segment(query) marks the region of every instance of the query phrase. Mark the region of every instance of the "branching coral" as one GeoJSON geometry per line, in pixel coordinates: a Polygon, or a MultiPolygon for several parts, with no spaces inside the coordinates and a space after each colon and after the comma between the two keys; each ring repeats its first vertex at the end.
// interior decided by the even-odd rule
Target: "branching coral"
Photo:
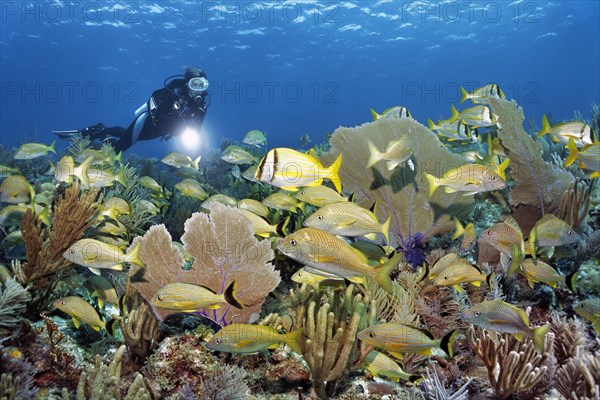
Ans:
{"type": "Polygon", "coordinates": [[[600,398],[600,353],[593,354],[585,353],[582,346],[577,348],[576,354],[566,363],[557,370],[556,388],[567,400],[591,400],[600,398]]]}
{"type": "Polygon", "coordinates": [[[127,302],[126,307],[128,311],[127,316],[120,321],[121,328],[127,348],[134,354],[142,360],[149,356],[152,351],[157,345],[161,335],[158,321],[151,308],[140,295],[130,284],[127,291],[126,296],[127,302]]]}
{"type": "MultiPolygon", "coordinates": [[[[273,257],[270,241],[259,242],[255,237],[251,222],[236,209],[215,203],[209,206],[210,215],[195,213],[185,224],[185,232],[182,238],[186,251],[194,258],[191,270],[182,269],[184,261],[179,251],[171,242],[171,237],[163,225],[153,226],[143,237],[134,239],[134,243],[141,243],[141,259],[147,266],[143,269],[134,267],[130,271],[130,281],[148,302],[160,288],[170,283],[180,282],[204,286],[218,293],[223,293],[229,285],[236,281],[238,299],[245,307],[239,311],[226,303],[219,309],[200,311],[203,315],[222,325],[226,325],[233,322],[240,323],[254,322],[257,318],[265,298],[280,282],[279,274],[270,262],[273,257]],[[140,279],[135,278],[140,275],[140,279]]],[[[155,309],[157,316],[162,320],[174,311],[164,309],[155,309]]]]}
{"type": "Polygon", "coordinates": [[[529,136],[525,131],[522,124],[524,119],[522,109],[518,108],[516,102],[497,98],[489,98],[489,104],[498,120],[498,136],[506,150],[511,161],[510,166],[511,174],[517,185],[510,191],[510,202],[513,207],[531,206],[539,210],[540,216],[558,209],[560,205],[560,199],[574,181],[574,176],[563,169],[555,167],[552,163],[544,161],[542,154],[541,144],[529,136]]]}
{"type": "Polygon", "coordinates": [[[244,379],[246,375],[245,371],[239,367],[226,365],[218,371],[210,375],[211,376],[202,382],[202,393],[199,400],[242,400],[248,397],[249,388],[244,379]]]}
{"type": "Polygon", "coordinates": [[[0,284],[0,328],[10,328],[18,324],[20,320],[19,316],[26,310],[26,304],[31,298],[30,293],[25,289],[14,279],[8,279],[5,285],[0,284]]]}
{"type": "Polygon", "coordinates": [[[469,378],[466,383],[453,393],[444,385],[439,377],[437,367],[426,369],[427,379],[423,381],[422,387],[426,395],[425,398],[429,400],[468,400],[468,386],[473,379],[469,378]]]}
{"type": "Polygon", "coordinates": [[[588,213],[590,206],[591,195],[594,181],[587,181],[576,178],[568,187],[562,195],[559,207],[555,214],[559,218],[566,222],[574,228],[576,228],[581,225],[588,213]]]}
{"type": "Polygon", "coordinates": [[[551,326],[551,331],[555,334],[554,345],[554,353],[558,364],[561,365],[565,363],[575,356],[579,347],[584,346],[587,341],[585,335],[585,325],[578,319],[572,319],[560,318],[557,316],[553,316],[551,326]]]}
{"type": "Polygon", "coordinates": [[[326,165],[332,163],[341,152],[344,158],[339,173],[344,189],[355,194],[356,201],[363,206],[369,207],[376,201],[378,205],[376,212],[380,220],[384,221],[391,215],[391,231],[395,234],[398,244],[405,254],[405,259],[415,266],[421,264],[424,258],[423,249],[424,241],[430,236],[451,230],[454,226],[450,220],[451,216],[465,218],[469,213],[474,198],[456,193],[449,194],[442,190],[436,191],[430,199],[428,193],[425,172],[440,177],[449,170],[467,163],[460,155],[454,154],[444,147],[435,134],[413,119],[402,119],[383,119],[354,128],[338,128],[330,138],[331,150],[322,157],[326,165]],[[388,143],[399,140],[408,136],[412,144],[412,151],[415,162],[415,172],[406,166],[389,171],[383,163],[376,164],[370,168],[365,168],[369,154],[368,145],[369,140],[380,149],[385,149],[388,143]]]}
{"type": "Polygon", "coordinates": [[[488,372],[488,379],[498,398],[505,399],[513,394],[530,390],[549,375],[548,361],[553,357],[553,346],[554,334],[548,333],[545,338],[543,351],[541,354],[537,353],[532,341],[528,338],[520,342],[511,335],[507,334],[500,334],[496,342],[486,331],[471,327],[468,332],[469,340],[473,343],[475,352],[483,362],[488,372]]]}
{"type": "Polygon", "coordinates": [[[361,363],[372,348],[355,339],[357,332],[377,323],[377,308],[374,300],[370,300],[368,296],[364,297],[360,294],[353,295],[354,286],[350,285],[344,292],[336,291],[332,294],[321,291],[310,290],[305,284],[299,290],[291,290],[292,306],[296,309],[295,329],[303,328],[305,340],[301,342],[302,354],[312,374],[313,386],[313,394],[319,398],[325,399],[335,391],[336,382],[357,365],[361,363]]]}
{"type": "Polygon", "coordinates": [[[95,190],[89,191],[80,195],[79,186],[74,184],[69,187],[55,205],[52,220],[52,228],[42,229],[42,223],[30,209],[26,212],[22,221],[23,238],[26,245],[26,255],[27,261],[18,268],[15,272],[17,279],[24,285],[28,285],[33,290],[45,289],[50,283],[50,277],[67,268],[72,264],[62,255],[73,243],[82,238],[84,233],[92,224],[91,219],[97,209],[96,199],[99,193],[95,190]]]}
{"type": "MultiPolygon", "coordinates": [[[[151,400],[151,390],[142,375],[138,373],[129,388],[125,397],[121,396],[120,386],[122,363],[126,348],[123,344],[117,351],[112,360],[108,365],[104,365],[100,356],[96,357],[95,367],[90,373],[86,372],[82,372],[77,390],[76,400],[119,400],[122,398],[125,400],[151,400]]],[[[63,398],[69,399],[68,393],[63,392],[63,398]]]]}

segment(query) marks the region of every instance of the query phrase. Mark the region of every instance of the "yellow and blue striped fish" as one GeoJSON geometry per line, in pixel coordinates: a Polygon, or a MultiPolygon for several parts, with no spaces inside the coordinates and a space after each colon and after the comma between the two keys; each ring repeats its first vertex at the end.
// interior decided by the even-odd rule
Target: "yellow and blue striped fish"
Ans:
{"type": "Polygon", "coordinates": [[[114,325],[117,321],[113,319],[105,323],[96,309],[83,299],[77,296],[68,296],[54,301],[53,306],[72,317],[72,321],[78,330],[82,322],[83,323],[87,324],[97,331],[104,329],[111,334],[114,334],[114,325]]]}
{"type": "Polygon", "coordinates": [[[184,283],[177,283],[169,284],[161,288],[154,296],[151,301],[154,306],[162,308],[191,312],[204,309],[216,309],[220,308],[222,303],[227,303],[239,309],[245,308],[236,297],[236,283],[234,280],[227,288],[224,293],[218,294],[209,288],[203,286],[184,283]]]}

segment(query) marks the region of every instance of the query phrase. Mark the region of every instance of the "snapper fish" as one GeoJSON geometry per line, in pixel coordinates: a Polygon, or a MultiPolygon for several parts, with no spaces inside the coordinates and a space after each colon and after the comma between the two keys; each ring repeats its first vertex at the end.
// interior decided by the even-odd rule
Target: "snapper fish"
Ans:
{"type": "Polygon", "coordinates": [[[179,190],[183,196],[195,198],[202,201],[208,198],[208,194],[199,182],[193,179],[186,179],[175,184],[175,188],[179,190]]]}
{"type": "Polygon", "coordinates": [[[458,218],[454,217],[454,220],[456,229],[454,234],[451,240],[455,240],[462,236],[463,236],[460,249],[464,252],[471,251],[474,247],[476,243],[477,236],[475,228],[472,222],[463,227],[458,218]]]}
{"type": "Polygon", "coordinates": [[[552,257],[555,246],[560,246],[577,243],[581,240],[581,236],[575,232],[571,226],[562,220],[551,214],[546,214],[535,224],[530,233],[528,244],[531,256],[535,259],[538,248],[547,248],[548,257],[552,257]]]}
{"type": "Polygon", "coordinates": [[[600,142],[596,142],[583,146],[579,151],[574,141],[571,137],[570,137],[567,147],[569,154],[565,162],[565,166],[567,167],[571,165],[577,160],[580,169],[586,170],[590,172],[589,179],[600,178],[600,142]]]}
{"type": "Polygon", "coordinates": [[[357,336],[360,340],[376,348],[382,349],[399,358],[403,358],[403,353],[413,353],[428,356],[432,355],[432,348],[441,348],[449,357],[453,357],[453,352],[452,345],[459,330],[452,330],[441,339],[435,339],[431,333],[423,329],[400,323],[385,323],[372,326],[358,333],[357,336]]]}
{"type": "Polygon", "coordinates": [[[237,203],[237,200],[231,197],[224,194],[216,194],[207,198],[201,205],[202,208],[209,209],[210,204],[215,203],[219,203],[228,206],[235,207],[237,203]]]}
{"type": "Polygon", "coordinates": [[[401,254],[395,254],[383,264],[376,267],[371,266],[366,256],[336,236],[324,231],[314,228],[303,228],[280,240],[274,246],[283,254],[309,267],[325,272],[335,274],[356,283],[362,283],[364,276],[373,278],[381,287],[389,293],[393,293],[393,289],[390,274],[398,265],[401,259],[401,254]]]}
{"type": "Polygon", "coordinates": [[[244,137],[242,141],[242,143],[248,144],[248,145],[257,147],[259,148],[266,145],[267,144],[266,135],[265,133],[259,130],[250,130],[244,137]]]}
{"type": "Polygon", "coordinates": [[[290,220],[290,217],[287,217],[275,225],[271,225],[269,221],[265,218],[255,214],[253,212],[243,209],[238,210],[251,222],[254,230],[255,235],[267,238],[272,234],[274,234],[282,237],[287,235],[287,226],[290,220]]]}
{"type": "Polygon", "coordinates": [[[506,97],[504,93],[498,85],[492,83],[476,89],[472,93],[468,93],[465,89],[461,87],[461,97],[460,102],[461,104],[468,99],[474,103],[483,104],[487,104],[490,98],[498,98],[505,99],[506,97]]]}
{"type": "Polygon", "coordinates": [[[260,162],[255,173],[255,179],[289,191],[296,191],[300,187],[311,187],[321,185],[324,179],[330,180],[334,185],[339,194],[341,192],[341,182],[338,174],[341,165],[342,157],[341,153],[333,164],[328,167],[324,167],[319,160],[313,148],[306,154],[287,148],[276,148],[269,151],[260,162]]]}
{"type": "Polygon", "coordinates": [[[234,280],[226,289],[224,293],[218,294],[211,289],[203,286],[184,283],[174,283],[166,285],[159,289],[151,300],[152,304],[157,307],[188,312],[193,312],[204,309],[217,309],[221,307],[221,304],[226,303],[242,310],[244,306],[237,298],[237,286],[234,280]]]}
{"type": "Polygon", "coordinates": [[[287,194],[281,192],[277,192],[270,195],[263,199],[262,204],[270,208],[280,210],[285,210],[296,214],[298,210],[301,210],[304,214],[305,210],[305,204],[302,202],[300,202],[295,198],[287,194]]]}
{"type": "Polygon", "coordinates": [[[566,146],[571,138],[574,142],[577,148],[581,148],[585,146],[593,143],[594,133],[590,125],[580,121],[573,121],[560,123],[551,127],[546,114],[542,118],[542,127],[537,136],[539,139],[547,134],[550,134],[553,141],[561,143],[566,146]]]}
{"type": "Polygon", "coordinates": [[[247,324],[231,324],[223,328],[218,332],[206,343],[206,347],[211,350],[225,352],[241,354],[255,353],[264,350],[277,348],[282,343],[288,345],[292,351],[302,355],[300,341],[303,330],[300,329],[286,333],[281,333],[272,327],[247,324]]]}
{"type": "Polygon", "coordinates": [[[451,117],[450,122],[445,121],[439,122],[436,126],[431,119],[428,119],[428,125],[430,130],[436,132],[440,136],[450,141],[469,142],[475,142],[479,140],[475,130],[472,130],[463,120],[452,120],[451,117]]]}
{"type": "Polygon", "coordinates": [[[55,147],[55,142],[54,140],[50,146],[40,143],[28,143],[24,144],[18,148],[14,156],[14,159],[19,160],[28,160],[37,158],[45,155],[51,152],[56,154],[55,147]]]}
{"type": "Polygon", "coordinates": [[[123,164],[119,169],[117,173],[115,174],[108,170],[93,168],[87,168],[86,173],[89,187],[100,188],[109,187],[113,186],[113,182],[117,182],[126,187],[125,167],[123,164]]]}
{"type": "Polygon", "coordinates": [[[457,253],[448,253],[439,259],[428,272],[428,276],[430,280],[434,279],[444,271],[452,265],[457,264],[469,264],[469,261],[465,259],[460,257],[457,253]]]}
{"type": "Polygon", "coordinates": [[[361,367],[372,375],[377,377],[382,376],[389,378],[395,382],[399,382],[400,379],[404,379],[414,383],[423,378],[419,375],[410,374],[402,370],[398,363],[388,356],[378,351],[374,350],[367,355],[361,367]]]}
{"type": "Polygon", "coordinates": [[[596,332],[600,333],[600,299],[596,298],[592,298],[583,301],[574,306],[574,311],[579,315],[590,322],[593,326],[596,332]]]}
{"type": "Polygon", "coordinates": [[[453,119],[462,121],[466,124],[471,127],[477,128],[495,126],[497,121],[496,117],[487,106],[481,105],[468,108],[460,112],[452,105],[451,107],[452,117],[453,119]]]}
{"type": "Polygon", "coordinates": [[[483,274],[479,268],[474,266],[469,263],[461,263],[459,264],[454,264],[445,269],[434,279],[433,284],[437,286],[453,286],[458,292],[462,293],[463,290],[460,284],[465,283],[470,283],[478,287],[479,287],[482,281],[488,281],[494,276],[491,274],[487,276],[483,274]]]}
{"type": "Polygon", "coordinates": [[[411,114],[407,108],[403,106],[396,106],[389,108],[385,109],[380,115],[372,109],[370,109],[374,121],[381,119],[393,119],[412,118],[411,114]]]}
{"type": "Polygon", "coordinates": [[[523,310],[501,300],[490,300],[478,304],[466,310],[460,314],[461,318],[467,322],[485,329],[512,334],[516,339],[520,341],[527,337],[531,337],[538,352],[542,352],[544,338],[550,328],[549,324],[534,328],[530,327],[529,317],[523,310]]]}
{"type": "Polygon", "coordinates": [[[500,190],[506,188],[506,181],[493,169],[484,165],[478,164],[469,164],[447,171],[440,179],[431,174],[424,173],[429,186],[429,197],[431,197],[439,186],[444,186],[445,192],[450,193],[461,192],[465,196],[473,195],[479,193],[500,190]]]}
{"type": "Polygon", "coordinates": [[[507,274],[510,275],[518,270],[522,261],[525,257],[525,245],[522,232],[516,220],[512,217],[508,217],[505,221],[497,223],[492,226],[481,233],[479,240],[490,245],[503,254],[503,256],[512,258],[507,270],[507,274]]]}
{"type": "Polygon", "coordinates": [[[291,280],[299,284],[305,284],[314,288],[317,290],[321,287],[327,286],[330,287],[345,287],[345,280],[337,275],[324,272],[308,267],[303,267],[297,271],[292,275],[291,280]]]}
{"type": "Polygon", "coordinates": [[[365,168],[369,168],[371,167],[380,161],[385,161],[387,170],[390,171],[403,164],[406,162],[409,167],[414,171],[414,164],[410,159],[412,155],[412,143],[409,136],[405,135],[401,139],[389,142],[384,152],[382,152],[369,140],[367,140],[369,155],[365,168]]]}
{"type": "Polygon", "coordinates": [[[226,162],[235,164],[240,165],[247,164],[251,164],[255,163],[257,158],[241,147],[235,145],[231,145],[224,149],[221,159],[226,162]]]}
{"type": "Polygon", "coordinates": [[[343,196],[334,190],[326,186],[320,185],[322,186],[304,187],[296,192],[296,199],[298,200],[317,207],[323,207],[329,204],[341,202],[350,201],[351,199],[343,196]]]}
{"type": "Polygon", "coordinates": [[[577,271],[571,274],[566,277],[561,275],[551,266],[543,261],[530,258],[525,258],[522,263],[522,269],[517,272],[527,279],[529,285],[533,290],[535,282],[540,282],[548,285],[554,288],[558,287],[560,285],[566,285],[573,293],[575,288],[575,282],[577,274],[577,271]]]}
{"type": "Polygon", "coordinates": [[[115,210],[117,216],[124,215],[131,215],[131,207],[127,201],[117,196],[113,196],[105,201],[103,205],[106,210],[114,205],[115,210]]]}
{"type": "Polygon", "coordinates": [[[241,177],[249,181],[253,182],[258,183],[259,181],[255,179],[255,175],[257,167],[256,165],[253,165],[241,173],[241,177]]]}
{"type": "Polygon", "coordinates": [[[10,175],[4,179],[4,180],[0,185],[0,203],[16,204],[25,203],[29,203],[35,198],[35,192],[32,186],[24,176],[18,175],[10,175]]]}
{"type": "Polygon", "coordinates": [[[252,199],[242,199],[237,202],[236,206],[237,208],[249,211],[259,216],[264,218],[268,218],[269,210],[267,206],[260,202],[256,200],[252,199]]]}
{"type": "Polygon", "coordinates": [[[85,323],[97,331],[104,329],[113,336],[114,332],[114,328],[116,322],[115,318],[107,322],[104,322],[98,311],[82,298],[75,296],[70,296],[58,299],[53,302],[53,306],[72,317],[73,323],[78,330],[82,323],[85,323]]]}
{"type": "Polygon", "coordinates": [[[92,275],[84,281],[84,285],[90,292],[92,297],[97,299],[98,306],[102,309],[105,303],[109,303],[119,307],[119,298],[117,294],[116,289],[110,281],[104,277],[100,275],[92,275]]]}
{"type": "Polygon", "coordinates": [[[76,166],[75,161],[71,156],[63,156],[56,165],[54,175],[56,180],[59,182],[64,182],[69,183],[73,182],[73,177],[76,177],[81,183],[83,187],[90,187],[90,184],[88,176],[88,171],[93,161],[93,157],[86,158],[80,165],[76,166]]]}
{"type": "Polygon", "coordinates": [[[193,159],[189,156],[179,153],[175,152],[171,152],[162,158],[161,162],[167,165],[177,168],[189,168],[198,172],[201,156],[196,157],[198,158],[193,159]]]}
{"type": "Polygon", "coordinates": [[[112,153],[107,156],[103,151],[90,148],[86,148],[88,149],[83,150],[80,154],[75,157],[75,161],[82,162],[86,160],[87,158],[92,157],[92,164],[99,164],[106,163],[114,167],[116,161],[123,165],[122,156],[122,151],[117,154],[112,153]]]}
{"type": "Polygon", "coordinates": [[[88,268],[95,274],[100,275],[100,269],[123,270],[122,263],[127,263],[134,264],[144,268],[144,263],[139,259],[140,249],[139,243],[133,246],[129,253],[122,252],[118,247],[93,239],[80,239],[64,252],[63,257],[71,262],[88,268]]]}
{"type": "Polygon", "coordinates": [[[371,210],[367,210],[355,203],[349,202],[341,202],[327,205],[316,211],[304,221],[304,226],[321,229],[335,235],[346,236],[364,236],[373,241],[377,233],[381,233],[384,237],[387,243],[389,243],[389,228],[391,220],[391,215],[384,223],[380,224],[378,219],[374,212],[375,204],[371,210]]]}
{"type": "Polygon", "coordinates": [[[0,179],[3,179],[11,175],[20,174],[20,172],[18,169],[5,165],[0,165],[0,179]]]}

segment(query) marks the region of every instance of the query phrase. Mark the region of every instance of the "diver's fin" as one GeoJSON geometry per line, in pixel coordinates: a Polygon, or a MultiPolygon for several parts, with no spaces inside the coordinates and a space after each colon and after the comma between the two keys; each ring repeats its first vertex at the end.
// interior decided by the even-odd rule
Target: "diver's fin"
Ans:
{"type": "Polygon", "coordinates": [[[79,133],[79,130],[67,130],[63,131],[52,131],[52,133],[58,136],[62,139],[70,139],[74,137],[75,135],[79,133]]]}

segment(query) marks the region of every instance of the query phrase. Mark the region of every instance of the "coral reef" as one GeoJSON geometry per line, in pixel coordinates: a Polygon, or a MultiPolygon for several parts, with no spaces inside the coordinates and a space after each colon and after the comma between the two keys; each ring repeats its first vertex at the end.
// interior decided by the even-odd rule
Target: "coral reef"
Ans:
{"type": "Polygon", "coordinates": [[[558,369],[556,380],[556,388],[567,400],[588,400],[597,399],[600,395],[600,354],[591,354],[583,352],[582,347],[577,347],[576,354],[558,369]]]}
{"type": "MultiPolygon", "coordinates": [[[[147,264],[143,271],[134,267],[130,272],[130,279],[138,273],[143,273],[144,282],[131,282],[149,302],[158,290],[166,284],[177,282],[188,283],[205,286],[217,293],[223,293],[232,282],[236,282],[238,299],[245,306],[242,310],[234,309],[229,304],[215,310],[203,310],[201,314],[222,325],[230,324],[234,319],[236,323],[252,322],[256,321],[265,298],[280,282],[279,273],[275,271],[270,261],[273,257],[273,252],[269,241],[259,241],[255,238],[251,222],[236,209],[215,203],[210,205],[210,215],[196,213],[186,221],[184,234],[182,240],[186,250],[194,259],[191,269],[187,271],[182,269],[183,259],[178,249],[171,244],[171,237],[164,227],[156,224],[141,238],[135,238],[134,245],[139,241],[142,247],[142,261],[147,264]]],[[[164,309],[156,311],[159,318],[163,319],[174,311],[164,309]]]]}
{"type": "Polygon", "coordinates": [[[220,370],[211,375],[206,379],[202,381],[202,393],[199,399],[202,400],[242,400],[248,397],[249,388],[244,380],[246,376],[245,371],[239,367],[226,365],[220,370]]]}
{"type": "Polygon", "coordinates": [[[0,283],[0,328],[10,328],[19,323],[21,314],[26,310],[26,304],[31,298],[30,293],[14,279],[8,279],[4,285],[0,283]]]}
{"type": "Polygon", "coordinates": [[[335,393],[336,381],[340,379],[351,370],[361,363],[372,348],[355,339],[357,332],[377,323],[375,301],[360,294],[353,295],[355,286],[351,285],[343,292],[336,292],[329,294],[321,290],[316,291],[303,284],[300,289],[291,291],[291,302],[296,311],[295,322],[295,329],[303,328],[305,338],[301,343],[302,354],[311,372],[313,383],[313,394],[322,400],[335,393]]]}

